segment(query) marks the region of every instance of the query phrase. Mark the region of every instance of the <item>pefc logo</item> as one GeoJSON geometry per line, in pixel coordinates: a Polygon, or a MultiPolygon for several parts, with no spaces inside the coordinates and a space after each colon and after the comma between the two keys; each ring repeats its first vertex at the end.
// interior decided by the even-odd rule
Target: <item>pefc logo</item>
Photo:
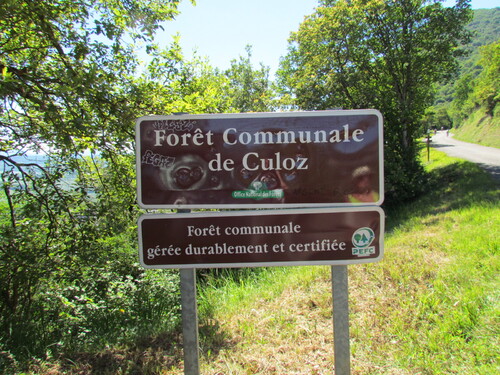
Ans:
{"type": "Polygon", "coordinates": [[[375,246],[370,246],[375,238],[375,234],[372,229],[367,227],[363,227],[356,230],[352,237],[352,243],[354,247],[352,249],[352,254],[361,257],[367,256],[375,254],[375,246]]]}

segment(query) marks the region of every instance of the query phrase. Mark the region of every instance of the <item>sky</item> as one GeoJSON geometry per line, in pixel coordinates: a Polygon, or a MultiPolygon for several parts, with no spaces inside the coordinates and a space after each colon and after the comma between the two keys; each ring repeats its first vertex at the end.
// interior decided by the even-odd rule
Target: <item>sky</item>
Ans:
{"type": "MultiPolygon", "coordinates": [[[[319,0],[196,0],[196,6],[192,5],[189,0],[183,0],[180,4],[180,12],[175,21],[167,22],[164,27],[165,31],[159,34],[156,40],[160,43],[165,40],[165,45],[170,44],[172,35],[179,33],[181,37],[181,47],[187,59],[191,58],[193,51],[197,51],[197,55],[208,59],[210,65],[223,69],[230,68],[230,61],[246,55],[245,48],[248,44],[252,46],[252,64],[257,67],[261,63],[270,68],[273,75],[278,67],[280,57],[286,55],[290,33],[297,30],[305,15],[312,14],[319,0]]],[[[500,0],[471,0],[472,9],[500,7],[500,0]]],[[[455,5],[455,0],[446,0],[443,5],[450,6],[455,5]]]]}

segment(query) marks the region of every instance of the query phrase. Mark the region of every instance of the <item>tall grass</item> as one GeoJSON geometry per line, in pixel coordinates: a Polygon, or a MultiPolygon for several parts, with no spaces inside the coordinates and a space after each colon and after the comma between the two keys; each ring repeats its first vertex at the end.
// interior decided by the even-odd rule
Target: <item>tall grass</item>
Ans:
{"type": "Polygon", "coordinates": [[[471,142],[490,147],[500,148],[500,122],[498,114],[498,107],[496,113],[492,116],[487,113],[487,108],[481,107],[475,110],[469,116],[459,127],[452,130],[456,139],[467,142],[471,142]]]}
{"type": "MultiPolygon", "coordinates": [[[[499,305],[499,269],[500,219],[499,190],[489,176],[472,164],[451,158],[432,149],[431,160],[426,166],[430,174],[429,192],[419,199],[400,207],[387,209],[387,225],[385,259],[377,264],[349,266],[352,372],[356,374],[491,374],[499,372],[498,354],[500,350],[499,305]]],[[[331,373],[333,366],[330,273],[329,267],[290,267],[269,269],[260,272],[254,277],[209,282],[202,290],[200,311],[206,323],[217,321],[217,329],[208,332],[203,341],[206,357],[203,367],[204,373],[241,374],[314,374],[331,373]],[[214,341],[214,331],[219,333],[214,341]]]]}

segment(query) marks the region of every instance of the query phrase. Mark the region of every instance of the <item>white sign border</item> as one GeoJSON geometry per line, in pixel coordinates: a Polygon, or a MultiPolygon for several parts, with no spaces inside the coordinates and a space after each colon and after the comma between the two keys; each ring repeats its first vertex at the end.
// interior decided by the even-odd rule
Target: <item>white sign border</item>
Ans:
{"type": "Polygon", "coordinates": [[[141,266],[147,269],[184,269],[193,268],[197,269],[210,268],[249,268],[283,266],[301,266],[324,265],[343,265],[373,263],[382,260],[384,253],[385,214],[382,208],[374,206],[364,206],[362,207],[332,208],[312,208],[296,209],[274,210],[268,210],[222,211],[216,212],[212,211],[208,211],[185,213],[159,214],[145,214],[140,216],[138,220],[139,248],[139,258],[141,266]],[[374,258],[364,258],[341,260],[299,261],[291,261],[236,263],[214,263],[190,264],[147,265],[144,261],[144,250],[142,242],[143,237],[142,230],[142,221],[146,219],[169,219],[174,220],[184,218],[203,218],[218,217],[276,215],[305,214],[348,213],[350,212],[379,212],[380,218],[379,255],[374,258]]]}
{"type": "Polygon", "coordinates": [[[276,208],[323,207],[327,206],[345,207],[368,206],[379,206],[383,203],[385,194],[384,187],[384,167],[383,136],[383,117],[379,110],[373,109],[361,109],[357,110],[332,110],[310,111],[286,112],[266,112],[244,113],[202,114],[190,114],[170,115],[164,116],[158,115],[144,116],[137,119],[135,127],[136,137],[136,178],[137,202],[140,208],[147,209],[243,209],[276,208]],[[140,147],[141,143],[140,136],[140,125],[142,121],[165,120],[192,120],[215,119],[268,118],[307,117],[344,116],[355,116],[358,115],[374,115],[378,117],[379,124],[378,135],[379,165],[379,198],[377,202],[369,203],[354,203],[350,202],[342,203],[271,203],[264,204],[260,203],[230,204],[144,204],[142,201],[142,184],[140,147]]]}

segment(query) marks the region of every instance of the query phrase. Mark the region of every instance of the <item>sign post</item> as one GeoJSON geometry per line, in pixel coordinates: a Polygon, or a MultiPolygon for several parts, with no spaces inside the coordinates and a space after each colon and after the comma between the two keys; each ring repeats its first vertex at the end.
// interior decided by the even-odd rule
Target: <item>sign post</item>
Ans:
{"type": "Polygon", "coordinates": [[[199,351],[197,307],[196,296],[196,274],[194,268],[185,268],[180,270],[181,294],[183,337],[184,365],[184,373],[187,375],[199,375],[199,351]]]}
{"type": "Polygon", "coordinates": [[[145,209],[178,209],[179,214],[146,214],[139,219],[139,255],[141,264],[146,268],[180,268],[181,274],[185,375],[199,374],[195,268],[252,267],[290,265],[331,265],[332,274],[335,374],[350,375],[350,361],[347,265],[380,261],[383,255],[384,214],[380,207],[384,197],[383,174],[383,126],[381,114],[375,110],[337,110],[332,111],[160,116],[149,116],[138,119],[136,125],[136,159],[138,204],[145,209]],[[272,210],[189,213],[190,208],[225,209],[267,208],[272,210]]]}
{"type": "MultiPolygon", "coordinates": [[[[184,371],[185,375],[199,375],[199,343],[198,320],[197,310],[196,289],[196,272],[195,268],[182,268],[180,272],[181,311],[182,318],[183,336],[184,371]]],[[[189,213],[190,209],[181,209],[177,213],[189,213]]]]}
{"type": "Polygon", "coordinates": [[[350,375],[350,358],[349,325],[348,292],[348,277],[347,266],[343,265],[331,266],[332,280],[333,320],[334,334],[334,349],[335,375],[350,375]]]}

